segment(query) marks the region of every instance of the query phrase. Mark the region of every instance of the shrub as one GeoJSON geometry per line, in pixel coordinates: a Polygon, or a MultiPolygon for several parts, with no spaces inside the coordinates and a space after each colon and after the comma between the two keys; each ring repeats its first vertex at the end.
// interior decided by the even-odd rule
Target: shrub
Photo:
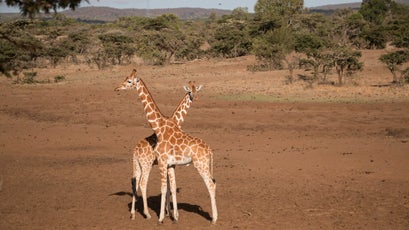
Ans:
{"type": "Polygon", "coordinates": [[[65,76],[61,75],[58,75],[54,77],[54,82],[57,83],[65,80],[65,76]]]}

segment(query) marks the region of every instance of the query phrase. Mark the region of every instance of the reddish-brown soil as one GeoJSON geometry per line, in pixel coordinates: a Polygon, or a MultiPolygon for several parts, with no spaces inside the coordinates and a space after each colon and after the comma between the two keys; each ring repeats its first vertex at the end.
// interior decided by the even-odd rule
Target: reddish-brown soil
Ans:
{"type": "Polygon", "coordinates": [[[254,56],[235,59],[198,61],[162,67],[131,65],[102,70],[93,69],[83,66],[65,66],[57,69],[37,70],[39,79],[51,79],[58,74],[67,77],[62,83],[19,85],[1,77],[0,85],[0,229],[148,229],[152,228],[209,229],[409,229],[409,87],[370,87],[375,84],[383,84],[391,81],[391,76],[377,59],[382,51],[364,52],[365,68],[356,78],[347,80],[345,86],[312,85],[299,81],[285,85],[287,71],[258,72],[254,73],[246,71],[246,66],[255,63],[254,56]],[[162,225],[157,224],[160,196],[159,171],[156,166],[152,169],[148,186],[148,199],[153,219],[145,220],[141,212],[143,203],[138,199],[136,220],[130,220],[131,184],[131,152],[136,142],[152,133],[146,121],[141,104],[134,91],[113,92],[114,88],[134,67],[138,67],[139,75],[146,83],[163,113],[169,116],[185,93],[181,87],[191,79],[204,85],[198,99],[191,107],[182,128],[190,134],[204,139],[214,150],[214,175],[217,181],[216,194],[220,220],[213,227],[210,223],[211,209],[208,193],[202,180],[192,165],[176,167],[180,219],[176,225],[167,217],[162,225]]]}

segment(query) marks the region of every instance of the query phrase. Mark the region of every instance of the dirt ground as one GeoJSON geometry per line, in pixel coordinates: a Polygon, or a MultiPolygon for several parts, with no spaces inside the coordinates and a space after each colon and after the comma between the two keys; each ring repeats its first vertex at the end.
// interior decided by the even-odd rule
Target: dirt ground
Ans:
{"type": "Polygon", "coordinates": [[[252,56],[226,60],[203,60],[160,67],[156,66],[132,65],[99,70],[83,66],[63,66],[56,69],[37,69],[38,79],[51,79],[58,74],[67,77],[62,83],[20,85],[0,77],[0,229],[234,229],[409,229],[409,87],[372,87],[392,81],[391,75],[377,59],[383,51],[364,51],[365,70],[353,79],[348,79],[343,87],[327,85],[309,85],[302,81],[285,84],[287,71],[255,72],[246,71],[247,66],[256,62],[252,56]],[[162,225],[157,224],[160,199],[159,169],[155,166],[152,170],[148,186],[148,200],[153,219],[145,220],[142,213],[142,201],[138,199],[136,220],[130,220],[131,184],[131,152],[136,142],[152,133],[146,121],[141,104],[135,91],[113,92],[114,88],[136,66],[139,76],[145,81],[162,112],[169,116],[185,93],[182,88],[190,79],[204,85],[198,100],[192,104],[182,128],[188,133],[203,139],[215,150],[214,173],[217,183],[216,199],[219,212],[218,222],[213,227],[210,222],[211,208],[208,193],[202,180],[192,165],[176,167],[177,193],[180,218],[176,225],[167,217],[162,225]]]}

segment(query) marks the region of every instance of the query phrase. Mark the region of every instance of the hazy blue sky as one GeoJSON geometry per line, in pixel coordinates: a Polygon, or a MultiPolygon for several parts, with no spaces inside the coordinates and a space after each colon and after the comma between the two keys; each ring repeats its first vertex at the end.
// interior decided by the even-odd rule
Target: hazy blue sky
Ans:
{"type": "MultiPolygon", "coordinates": [[[[238,7],[248,7],[249,12],[253,12],[254,5],[258,0],[98,0],[89,0],[90,4],[84,3],[83,2],[82,6],[107,6],[117,8],[137,8],[141,9],[150,8],[166,8],[189,7],[211,8],[228,9],[234,9],[238,7]]],[[[323,5],[344,3],[361,2],[360,0],[334,0],[330,1],[314,0],[305,0],[304,3],[305,7],[311,7],[323,5]]],[[[12,11],[14,12],[18,12],[18,9],[8,8],[3,1],[0,5],[0,13],[8,12],[12,11]]]]}

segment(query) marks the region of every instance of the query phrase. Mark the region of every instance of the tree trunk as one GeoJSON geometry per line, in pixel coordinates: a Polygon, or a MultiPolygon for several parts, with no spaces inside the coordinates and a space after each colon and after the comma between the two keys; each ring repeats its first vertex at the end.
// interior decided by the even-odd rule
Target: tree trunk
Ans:
{"type": "Polygon", "coordinates": [[[391,70],[392,76],[393,74],[393,79],[392,83],[398,83],[398,78],[396,72],[396,71],[391,70]]]}
{"type": "Polygon", "coordinates": [[[342,81],[343,79],[343,68],[339,66],[336,67],[336,68],[338,76],[338,83],[340,86],[344,83],[342,81]]]}

